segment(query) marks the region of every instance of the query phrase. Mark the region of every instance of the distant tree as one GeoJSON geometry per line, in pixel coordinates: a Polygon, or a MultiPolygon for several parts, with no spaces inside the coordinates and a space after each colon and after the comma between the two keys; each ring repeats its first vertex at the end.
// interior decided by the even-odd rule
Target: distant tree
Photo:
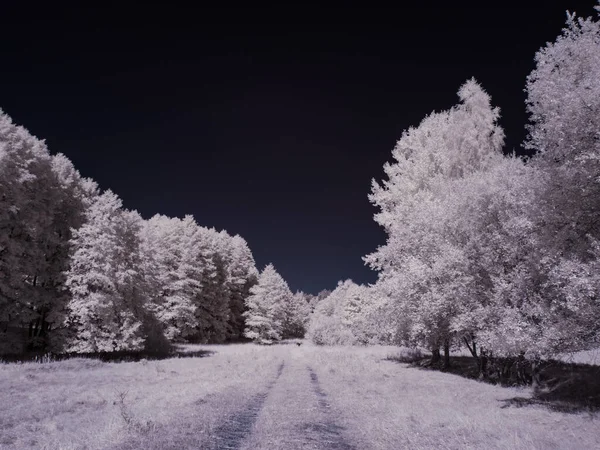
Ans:
{"type": "Polygon", "coordinates": [[[229,291],[227,283],[226,255],[228,251],[226,242],[228,235],[224,232],[218,232],[214,229],[199,227],[199,245],[197,255],[202,272],[199,280],[201,288],[195,301],[197,307],[196,309],[197,331],[196,338],[202,342],[223,342],[227,338],[229,315],[229,291]]]}
{"type": "Polygon", "coordinates": [[[142,234],[142,245],[146,275],[151,287],[148,308],[155,316],[161,325],[165,336],[171,341],[179,341],[195,334],[197,329],[196,308],[194,300],[199,294],[201,289],[200,283],[202,268],[198,263],[197,250],[199,228],[192,216],[187,216],[183,219],[171,218],[160,215],[156,215],[144,223],[142,234]]]}
{"type": "Polygon", "coordinates": [[[310,312],[310,306],[307,300],[307,294],[300,292],[296,292],[289,300],[289,302],[285,304],[284,319],[282,332],[283,338],[300,338],[304,337],[310,312]]]}
{"type": "Polygon", "coordinates": [[[337,287],[326,297],[317,304],[314,311],[311,316],[307,332],[307,337],[314,343],[318,345],[353,345],[358,343],[351,329],[344,320],[345,307],[349,296],[349,291],[353,291],[358,286],[350,279],[343,281],[339,281],[337,287]]]}
{"type": "Polygon", "coordinates": [[[244,314],[246,321],[246,325],[245,336],[259,342],[268,342],[281,340],[283,336],[283,330],[286,313],[285,315],[287,305],[291,302],[293,295],[284,279],[277,272],[272,264],[268,264],[261,273],[258,279],[258,283],[250,289],[250,295],[246,300],[247,311],[244,314]]]}
{"type": "Polygon", "coordinates": [[[389,309],[388,298],[387,294],[377,284],[368,286],[362,285],[356,285],[347,291],[342,313],[342,323],[350,329],[355,338],[356,343],[361,345],[376,344],[387,344],[394,343],[396,326],[389,309]]]}
{"type": "Polygon", "coordinates": [[[226,240],[226,250],[225,257],[227,278],[226,282],[228,291],[229,301],[229,312],[227,326],[227,338],[236,340],[242,337],[245,329],[245,320],[243,315],[246,310],[245,301],[250,295],[250,289],[257,283],[258,277],[258,273],[252,253],[246,241],[239,235],[232,236],[227,235],[226,240]]]}
{"type": "Polygon", "coordinates": [[[166,337],[172,341],[186,340],[206,342],[222,342],[227,339],[239,338],[244,326],[243,316],[245,298],[249,296],[249,288],[256,283],[257,273],[252,255],[245,241],[239,236],[231,236],[224,231],[219,232],[199,226],[191,215],[181,219],[157,215],[146,222],[142,235],[142,245],[149,277],[153,286],[149,306],[162,326],[166,337]]]}

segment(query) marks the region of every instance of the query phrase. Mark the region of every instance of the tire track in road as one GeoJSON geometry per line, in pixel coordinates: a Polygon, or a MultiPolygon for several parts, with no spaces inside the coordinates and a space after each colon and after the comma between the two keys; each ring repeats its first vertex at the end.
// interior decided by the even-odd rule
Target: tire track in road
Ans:
{"type": "Polygon", "coordinates": [[[327,400],[327,395],[322,389],[319,382],[317,374],[313,371],[311,367],[307,366],[313,390],[318,399],[318,406],[325,420],[319,423],[310,422],[303,425],[303,431],[308,433],[315,434],[320,445],[327,449],[338,450],[354,450],[355,448],[346,441],[343,435],[345,428],[335,423],[331,416],[330,404],[327,400]]]}
{"type": "Polygon", "coordinates": [[[221,449],[235,450],[240,449],[245,438],[250,435],[255,422],[270,392],[282,373],[285,365],[284,360],[278,368],[277,374],[274,380],[269,383],[265,392],[256,395],[248,402],[244,408],[226,419],[224,423],[215,430],[214,435],[214,448],[221,449]]]}

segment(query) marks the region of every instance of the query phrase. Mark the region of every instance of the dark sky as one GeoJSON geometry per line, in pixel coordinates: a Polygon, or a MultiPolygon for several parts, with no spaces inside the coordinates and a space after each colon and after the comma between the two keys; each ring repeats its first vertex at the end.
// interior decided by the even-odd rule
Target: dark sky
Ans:
{"type": "Polygon", "coordinates": [[[368,201],[371,178],[382,179],[382,167],[403,130],[419,123],[427,113],[448,108],[457,102],[456,92],[465,79],[475,76],[502,110],[508,151],[519,150],[526,121],[523,89],[537,49],[560,34],[567,8],[585,16],[594,15],[594,1],[527,1],[516,8],[502,7],[503,2],[439,2],[423,1],[394,9],[309,9],[305,6],[252,9],[182,9],[166,6],[131,9],[34,9],[35,4],[3,8],[0,23],[3,39],[0,61],[0,107],[16,121],[47,142],[51,151],[65,153],[82,173],[120,195],[128,209],[137,209],[146,219],[156,213],[179,216],[192,213],[200,224],[241,235],[248,241],[260,269],[271,261],[293,289],[315,293],[347,278],[366,283],[375,281],[376,274],[363,265],[361,257],[385,242],[385,236],[372,217],[375,210],[368,201]]]}

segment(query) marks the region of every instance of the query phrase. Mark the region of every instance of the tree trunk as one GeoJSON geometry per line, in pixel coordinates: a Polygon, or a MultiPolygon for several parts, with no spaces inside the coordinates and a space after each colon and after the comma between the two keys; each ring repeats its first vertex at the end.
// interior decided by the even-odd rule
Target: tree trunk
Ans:
{"type": "Polygon", "coordinates": [[[531,374],[532,386],[535,390],[536,389],[540,386],[541,379],[540,374],[541,368],[540,361],[536,360],[532,360],[534,361],[531,361],[531,374]]]}
{"type": "Polygon", "coordinates": [[[487,375],[488,359],[487,352],[483,350],[480,350],[480,357],[478,358],[479,368],[479,378],[482,379],[487,378],[488,373],[487,375]]]}
{"type": "Polygon", "coordinates": [[[447,338],[444,342],[444,363],[443,368],[446,370],[450,368],[450,343],[448,339],[447,338]]]}
{"type": "Polygon", "coordinates": [[[46,320],[46,311],[43,311],[41,315],[41,325],[40,329],[39,334],[40,337],[44,338],[46,337],[49,323],[46,320]]]}
{"type": "Polygon", "coordinates": [[[462,339],[473,357],[477,360],[479,360],[479,355],[478,357],[476,343],[472,337],[471,338],[471,344],[469,344],[469,340],[465,337],[462,339]]]}
{"type": "Polygon", "coordinates": [[[431,365],[435,365],[439,363],[441,359],[440,351],[439,347],[435,347],[431,349],[432,354],[431,361],[431,365]]]}

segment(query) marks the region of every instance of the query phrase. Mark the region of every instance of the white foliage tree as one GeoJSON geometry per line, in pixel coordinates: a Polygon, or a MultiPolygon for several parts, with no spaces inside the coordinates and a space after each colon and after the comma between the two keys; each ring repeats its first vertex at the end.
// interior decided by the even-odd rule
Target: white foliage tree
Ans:
{"type": "Polygon", "coordinates": [[[37,139],[22,127],[15,125],[7,115],[0,111],[0,352],[23,352],[25,342],[32,349],[48,348],[60,349],[60,326],[66,300],[63,273],[68,263],[68,248],[71,228],[80,226],[86,205],[95,192],[95,184],[83,179],[64,155],[51,156],[44,142],[37,139]]]}
{"type": "Polygon", "coordinates": [[[531,120],[527,145],[537,151],[530,163],[542,173],[544,183],[532,214],[540,235],[536,271],[542,275],[537,291],[540,298],[539,306],[544,314],[541,331],[530,341],[536,353],[550,355],[560,351],[584,349],[599,344],[600,336],[596,318],[600,313],[600,307],[593,294],[597,289],[595,272],[598,258],[597,244],[600,239],[600,99],[600,23],[591,19],[579,19],[573,14],[568,16],[566,27],[555,42],[549,43],[536,54],[536,67],[527,80],[527,104],[531,120]]]}
{"type": "Polygon", "coordinates": [[[269,342],[281,340],[283,336],[283,330],[285,318],[286,305],[292,300],[293,295],[285,281],[275,269],[272,264],[268,264],[260,274],[257,284],[250,289],[250,295],[246,300],[247,311],[244,314],[246,321],[246,325],[245,336],[259,342],[269,342]]]}
{"type": "Polygon", "coordinates": [[[456,182],[474,173],[487,170],[502,158],[501,150],[504,134],[498,124],[499,110],[491,106],[490,98],[475,80],[469,80],[459,90],[460,103],[448,111],[433,113],[424,119],[419,126],[405,131],[392,153],[396,163],[383,166],[388,179],[381,184],[374,181],[370,201],[381,209],[374,218],[388,233],[387,243],[365,259],[375,269],[380,271],[380,281],[394,304],[392,310],[405,328],[401,333],[406,341],[428,346],[436,356],[442,344],[448,349],[452,333],[450,323],[452,317],[457,314],[457,299],[465,294],[471,282],[471,274],[463,270],[467,258],[453,235],[452,222],[454,207],[452,194],[457,188],[456,182]]]}
{"type": "Polygon", "coordinates": [[[389,314],[388,305],[382,292],[377,288],[358,285],[351,280],[339,281],[335,290],[317,304],[314,311],[311,315],[306,336],[318,345],[345,345],[370,344],[382,342],[389,342],[390,334],[390,323],[385,319],[389,314]]]}
{"type": "Polygon", "coordinates": [[[149,307],[162,325],[166,337],[171,341],[186,340],[209,342],[221,342],[228,338],[238,338],[243,330],[244,299],[249,295],[249,289],[256,281],[257,273],[252,255],[245,241],[239,236],[231,236],[225,232],[200,227],[191,215],[181,219],[156,215],[145,224],[143,235],[143,247],[150,280],[153,286],[149,307]]]}
{"type": "Polygon", "coordinates": [[[73,235],[73,230],[79,229],[86,220],[85,212],[95,200],[98,194],[97,184],[92,179],[84,179],[74,167],[71,161],[62,154],[52,156],[52,169],[57,181],[60,194],[53,205],[52,241],[46,248],[46,259],[49,264],[45,272],[46,284],[48,288],[48,299],[44,308],[42,308],[39,320],[41,331],[45,325],[48,332],[47,340],[49,349],[56,351],[62,351],[65,341],[65,334],[69,331],[62,327],[67,314],[67,305],[70,299],[69,291],[66,287],[66,272],[69,267],[71,250],[71,239],[73,235]]]}
{"type": "Polygon", "coordinates": [[[381,343],[390,343],[393,337],[393,324],[389,319],[389,312],[387,298],[386,294],[377,286],[368,286],[352,284],[346,292],[345,300],[343,305],[342,318],[342,324],[350,329],[355,338],[355,342],[363,345],[381,343]]]}
{"type": "Polygon", "coordinates": [[[93,180],[83,179],[64,154],[50,155],[43,141],[38,140],[0,111],[0,353],[19,353],[28,349],[82,352],[149,349],[164,344],[164,332],[169,340],[189,339],[218,342],[239,337],[244,329],[244,302],[257,278],[253,257],[245,241],[240,237],[198,226],[190,215],[180,220],[158,216],[145,223],[136,212],[124,211],[117,196],[108,191],[100,196],[93,180]]]}
{"type": "Polygon", "coordinates": [[[527,80],[527,105],[531,121],[527,146],[537,152],[531,162],[547,174],[545,191],[539,200],[547,242],[560,252],[586,258],[590,258],[588,236],[600,238],[600,224],[597,219],[600,208],[600,82],[600,23],[591,19],[578,19],[569,14],[566,27],[554,43],[549,43],[536,54],[536,67],[527,80]]]}
{"type": "Polygon", "coordinates": [[[193,335],[197,330],[196,307],[194,301],[199,295],[201,288],[200,284],[202,268],[198,263],[197,252],[199,228],[192,216],[187,216],[183,219],[171,218],[161,215],[157,215],[145,222],[142,235],[142,245],[148,279],[151,285],[150,302],[148,306],[162,326],[166,337],[172,341],[177,341],[193,335]]]}
{"type": "Polygon", "coordinates": [[[351,280],[339,281],[338,286],[327,296],[317,304],[311,316],[307,332],[307,337],[314,343],[318,345],[353,345],[355,341],[350,329],[342,322],[343,310],[347,292],[354,284],[351,280]]]}
{"type": "Polygon", "coordinates": [[[310,312],[310,306],[307,300],[306,294],[302,292],[296,292],[289,300],[285,307],[283,329],[282,334],[284,338],[300,338],[304,337],[306,327],[310,312]]]}
{"type": "Polygon", "coordinates": [[[67,351],[77,353],[123,351],[140,350],[144,348],[146,339],[145,320],[145,301],[147,294],[147,288],[144,277],[140,245],[141,217],[135,212],[123,210],[121,200],[110,191],[106,191],[95,200],[86,213],[86,222],[80,229],[75,231],[72,240],[73,250],[70,267],[67,273],[67,284],[72,296],[69,306],[67,324],[72,331],[67,351]]]}
{"type": "Polygon", "coordinates": [[[540,173],[517,158],[502,158],[494,167],[457,181],[459,186],[453,194],[453,216],[451,223],[455,244],[460,248],[464,258],[460,266],[461,272],[469,277],[461,295],[457,296],[456,312],[451,321],[451,329],[461,341],[466,342],[474,357],[480,359],[482,349],[485,353],[493,352],[496,356],[517,355],[526,350],[531,333],[539,327],[532,308],[537,308],[540,278],[535,269],[539,255],[537,251],[539,241],[535,225],[530,216],[540,189],[540,173]],[[521,317],[515,321],[515,310],[521,317]]]}
{"type": "Polygon", "coordinates": [[[246,310],[245,301],[250,294],[250,289],[257,283],[258,273],[252,253],[246,241],[240,235],[236,235],[227,239],[227,252],[225,257],[226,263],[227,281],[229,296],[228,338],[236,340],[242,337],[245,329],[245,322],[243,314],[246,310]]]}
{"type": "Polygon", "coordinates": [[[196,312],[196,318],[198,322],[198,333],[196,338],[203,342],[224,342],[227,337],[230,308],[229,286],[227,284],[227,259],[229,235],[224,231],[218,232],[213,228],[209,229],[201,227],[199,231],[199,250],[197,256],[202,268],[202,273],[200,281],[201,289],[196,300],[197,307],[196,312]]]}

